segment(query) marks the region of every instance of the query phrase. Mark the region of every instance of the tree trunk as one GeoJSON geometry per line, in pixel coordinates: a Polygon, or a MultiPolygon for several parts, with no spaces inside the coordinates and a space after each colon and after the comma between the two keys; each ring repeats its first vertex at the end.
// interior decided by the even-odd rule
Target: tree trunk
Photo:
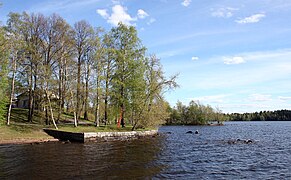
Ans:
{"type": "Polygon", "coordinates": [[[100,109],[99,94],[99,84],[100,86],[99,78],[100,80],[99,75],[100,77],[99,69],[97,69],[97,80],[96,84],[97,88],[95,89],[97,89],[96,94],[97,98],[96,96],[96,102],[95,117],[95,126],[98,127],[100,126],[100,122],[99,121],[100,118],[99,115],[100,117],[99,112],[100,114],[99,109],[100,109]]]}
{"type": "MultiPolygon", "coordinates": [[[[67,83],[68,79],[67,78],[67,60],[68,59],[64,58],[64,65],[63,70],[64,68],[63,77],[63,96],[62,103],[62,107],[65,108],[65,100],[67,96],[67,86],[68,88],[67,83]]],[[[69,102],[67,102],[66,106],[67,104],[66,110],[68,113],[69,109],[69,102]]]]}
{"type": "Polygon", "coordinates": [[[95,113],[95,126],[98,127],[100,126],[100,118],[99,115],[100,117],[100,112],[98,111],[100,111],[99,96],[100,95],[97,95],[97,99],[95,113]]]}
{"type": "Polygon", "coordinates": [[[76,111],[77,121],[78,121],[80,117],[80,94],[81,78],[81,57],[79,54],[78,61],[78,65],[77,80],[77,96],[76,109],[75,113],[76,111]]]}
{"type": "Polygon", "coordinates": [[[7,119],[7,125],[10,125],[10,121],[11,113],[12,106],[14,94],[15,84],[14,86],[15,82],[15,75],[17,66],[16,65],[16,61],[14,57],[13,56],[13,61],[12,59],[13,65],[13,70],[12,79],[11,88],[10,101],[8,110],[7,119]]]}
{"type": "Polygon", "coordinates": [[[48,94],[48,90],[46,89],[45,91],[47,99],[49,106],[51,118],[54,126],[58,131],[58,128],[54,119],[53,112],[50,99],[48,94]]]}
{"type": "Polygon", "coordinates": [[[105,83],[105,90],[104,105],[104,117],[105,125],[107,124],[108,118],[108,101],[109,87],[108,88],[109,84],[109,75],[108,71],[109,65],[107,68],[107,71],[105,83]]]}
{"type": "MultiPolygon", "coordinates": [[[[76,111],[74,110],[73,115],[74,113],[74,127],[77,127],[78,126],[77,115],[76,111]]],[[[71,95],[73,109],[75,109],[77,108],[74,108],[74,101],[73,103],[74,99],[72,90],[70,91],[71,95]]]]}
{"type": "Polygon", "coordinates": [[[108,100],[106,95],[104,103],[105,108],[104,106],[104,120],[105,126],[107,124],[108,120],[108,100]]]}
{"type": "Polygon", "coordinates": [[[33,104],[34,98],[33,93],[33,89],[32,85],[33,81],[33,73],[32,62],[30,65],[31,68],[30,69],[29,85],[30,88],[29,89],[29,102],[28,106],[29,110],[28,115],[28,121],[31,122],[33,121],[33,104]]]}
{"type": "MultiPolygon", "coordinates": [[[[120,122],[123,129],[125,127],[125,123],[124,118],[125,112],[124,97],[124,87],[122,84],[121,90],[121,94],[122,102],[120,106],[121,108],[121,117],[120,122]]],[[[124,82],[124,81],[125,80],[121,81],[124,82]]]]}
{"type": "MultiPolygon", "coordinates": [[[[36,93],[33,94],[34,97],[33,110],[37,109],[35,110],[40,110],[40,96],[36,93]]],[[[36,71],[33,76],[34,78],[34,85],[33,89],[36,90],[37,88],[37,76],[36,71]]],[[[37,70],[37,67],[36,68],[37,70]]]]}
{"type": "Polygon", "coordinates": [[[89,82],[90,70],[90,66],[88,61],[87,64],[87,70],[86,75],[85,90],[85,100],[84,115],[84,119],[87,120],[88,120],[88,104],[89,88],[89,82]]]}
{"type": "Polygon", "coordinates": [[[63,91],[62,93],[63,89],[63,72],[62,61],[61,59],[59,70],[59,94],[58,107],[59,105],[58,112],[57,123],[59,122],[63,109],[63,91]]]}
{"type": "Polygon", "coordinates": [[[124,105],[122,102],[121,109],[121,125],[123,129],[125,127],[125,123],[124,119],[125,111],[124,105]]]}
{"type": "Polygon", "coordinates": [[[45,119],[46,125],[50,125],[49,116],[48,115],[47,106],[45,106],[45,119]]]}

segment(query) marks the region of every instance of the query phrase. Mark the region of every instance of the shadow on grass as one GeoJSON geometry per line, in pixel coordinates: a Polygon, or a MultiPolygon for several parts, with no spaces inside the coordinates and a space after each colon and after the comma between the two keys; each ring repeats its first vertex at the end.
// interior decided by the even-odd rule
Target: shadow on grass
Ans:
{"type": "Polygon", "coordinates": [[[44,123],[42,113],[41,113],[37,111],[34,112],[33,122],[28,122],[28,109],[17,108],[13,108],[11,112],[11,116],[9,128],[10,130],[19,132],[20,133],[29,133],[35,131],[40,131],[44,127],[44,123]]]}
{"type": "Polygon", "coordinates": [[[28,109],[13,108],[11,112],[11,120],[12,122],[21,123],[26,123],[28,118],[28,109]]]}
{"type": "Polygon", "coordinates": [[[33,118],[33,122],[29,122],[28,119],[28,109],[17,108],[13,108],[11,114],[11,122],[20,123],[38,124],[44,124],[43,115],[43,113],[36,110],[34,112],[33,118]]]}

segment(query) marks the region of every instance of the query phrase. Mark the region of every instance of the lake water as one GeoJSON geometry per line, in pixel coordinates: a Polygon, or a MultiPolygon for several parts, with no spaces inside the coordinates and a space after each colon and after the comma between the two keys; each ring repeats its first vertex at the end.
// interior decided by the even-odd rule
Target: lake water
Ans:
{"type": "Polygon", "coordinates": [[[153,138],[146,138],[137,140],[118,142],[107,142],[82,144],[74,143],[49,143],[34,145],[0,145],[0,179],[112,179],[291,179],[291,122],[228,122],[223,126],[165,126],[158,129],[161,135],[153,138]],[[234,143],[236,139],[250,139],[255,142],[247,144],[241,141],[234,143]],[[190,131],[194,132],[198,130],[200,134],[191,134],[185,132],[190,131]]]}

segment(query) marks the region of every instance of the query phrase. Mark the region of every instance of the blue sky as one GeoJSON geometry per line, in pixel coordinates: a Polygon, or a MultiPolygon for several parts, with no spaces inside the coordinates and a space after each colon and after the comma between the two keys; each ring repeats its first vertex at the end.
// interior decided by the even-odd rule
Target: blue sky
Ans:
{"type": "Polygon", "coordinates": [[[48,15],[55,13],[59,14],[71,24],[79,20],[85,19],[94,26],[99,26],[109,29],[121,21],[126,24],[135,26],[143,43],[148,49],[148,53],[155,53],[161,60],[166,75],[169,76],[176,73],[180,74],[178,80],[180,88],[165,94],[166,99],[173,105],[179,100],[187,105],[190,100],[198,100],[202,103],[218,107],[225,112],[250,112],[266,110],[291,109],[291,23],[290,19],[291,11],[291,1],[283,0],[170,0],[82,0],[25,0],[0,0],[4,4],[0,9],[0,20],[5,23],[8,12],[38,12],[48,15]]]}

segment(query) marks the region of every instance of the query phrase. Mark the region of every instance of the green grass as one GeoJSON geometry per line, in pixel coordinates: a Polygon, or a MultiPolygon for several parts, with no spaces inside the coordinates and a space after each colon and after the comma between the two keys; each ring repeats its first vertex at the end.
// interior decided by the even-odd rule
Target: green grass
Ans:
{"type": "MultiPolygon", "coordinates": [[[[13,123],[28,123],[27,119],[28,117],[28,109],[14,108],[13,108],[11,112],[11,120],[9,120],[13,123]]],[[[34,111],[34,113],[33,122],[30,124],[44,124],[44,121],[45,123],[43,116],[44,118],[44,114],[40,112],[36,111],[34,111]]]]}
{"type": "MultiPolygon", "coordinates": [[[[58,126],[60,131],[77,132],[120,132],[131,131],[132,127],[133,126],[127,126],[123,128],[117,128],[117,126],[116,125],[102,126],[98,127],[92,126],[88,126],[80,125],[77,127],[70,126],[66,125],[60,125],[62,126],[58,126]]],[[[151,130],[153,129],[137,129],[137,131],[140,131],[151,130]]]]}
{"type": "MultiPolygon", "coordinates": [[[[44,118],[43,114],[36,111],[34,115],[33,123],[27,122],[27,118],[28,110],[26,109],[20,109],[16,108],[12,110],[11,119],[11,124],[8,126],[4,124],[0,124],[0,143],[7,142],[7,141],[12,142],[24,142],[27,140],[42,140],[50,138],[43,130],[43,128],[49,128],[54,129],[53,125],[47,126],[44,123],[44,118]]],[[[132,126],[127,126],[124,128],[117,128],[117,125],[111,125],[96,127],[92,125],[79,125],[77,128],[72,125],[60,124],[58,126],[59,130],[73,132],[118,132],[131,131],[132,126]]],[[[72,119],[72,115],[68,114],[62,114],[62,120],[68,119],[72,119]]],[[[154,130],[147,127],[147,129],[137,129],[137,131],[154,130]]],[[[84,122],[92,122],[92,121],[81,121],[84,122]]]]}
{"type": "Polygon", "coordinates": [[[2,125],[0,127],[0,142],[9,140],[11,141],[16,140],[31,139],[38,140],[50,138],[51,137],[44,133],[42,129],[45,126],[33,124],[11,124],[10,126],[2,125]]]}

